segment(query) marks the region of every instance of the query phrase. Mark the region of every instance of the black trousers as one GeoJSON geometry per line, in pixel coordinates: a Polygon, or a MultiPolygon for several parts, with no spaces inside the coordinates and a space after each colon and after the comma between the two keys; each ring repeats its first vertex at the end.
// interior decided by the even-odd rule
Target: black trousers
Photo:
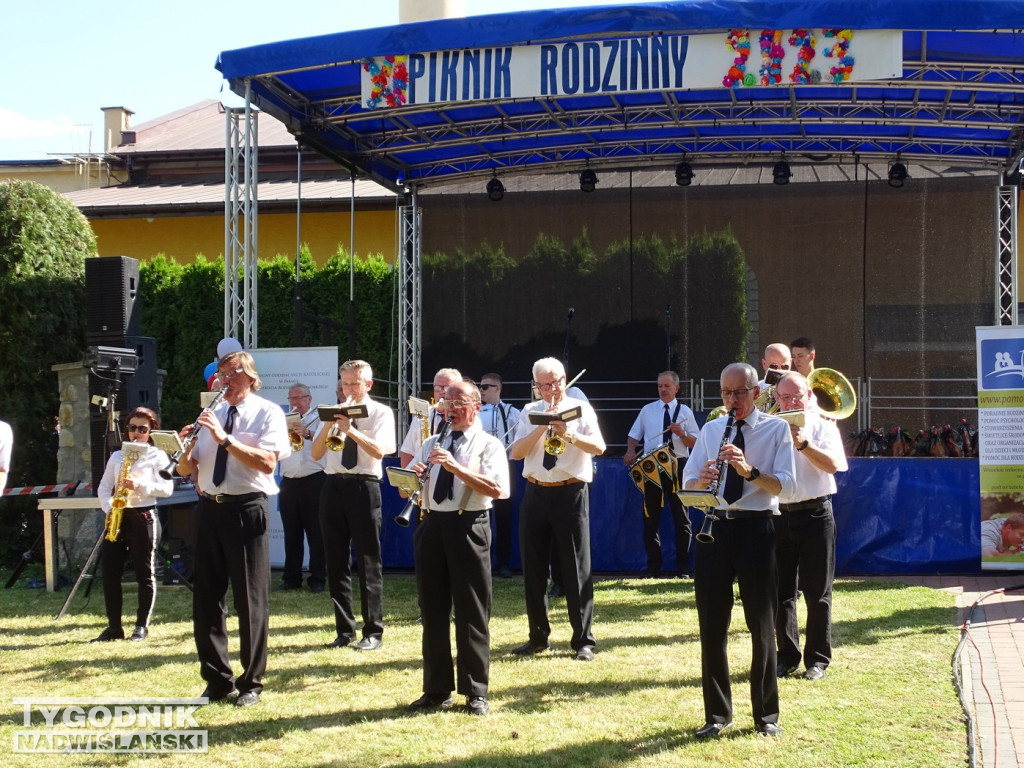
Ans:
{"type": "Polygon", "coordinates": [[[777,597],[773,519],[767,515],[748,519],[720,520],[713,525],[713,543],[698,543],[696,547],[694,585],[699,624],[702,659],[702,683],[706,723],[730,723],[733,717],[727,644],[734,600],[733,583],[737,579],[746,624],[751,636],[752,648],[750,683],[753,718],[756,724],[778,723],[779,705],[774,634],[777,597]]]}
{"type": "Polygon", "coordinates": [[[520,547],[522,556],[525,594],[530,640],[536,643],[546,643],[551,631],[548,615],[547,582],[552,547],[557,554],[568,615],[572,630],[571,646],[573,650],[596,644],[592,631],[594,605],[589,524],[589,502],[587,485],[583,483],[560,486],[542,487],[528,481],[520,507],[520,547]]]}
{"type": "Polygon", "coordinates": [[[203,679],[217,690],[228,690],[233,684],[242,692],[263,690],[262,677],[266,669],[268,644],[270,567],[269,560],[268,516],[266,497],[261,495],[250,501],[220,503],[200,497],[198,514],[195,519],[193,606],[194,633],[203,679]],[[226,596],[229,583],[233,594],[233,606],[238,618],[242,674],[236,678],[233,674],[227,650],[226,596]]]}
{"type": "Polygon", "coordinates": [[[492,500],[493,507],[490,515],[494,520],[494,534],[495,568],[509,567],[511,558],[513,530],[514,499],[496,499],[492,500]]]}
{"type": "Polygon", "coordinates": [[[831,502],[826,500],[814,509],[784,512],[775,520],[778,581],[778,609],[776,621],[777,660],[787,663],[787,667],[797,666],[801,659],[800,638],[797,617],[798,591],[803,592],[807,612],[806,633],[803,660],[806,668],[816,664],[827,668],[832,656],[831,629],[832,589],[834,577],[836,531],[831,502]]]}
{"type": "Polygon", "coordinates": [[[320,524],[325,546],[328,587],[333,602],[337,635],[356,638],[356,624],[353,610],[351,552],[354,545],[358,576],[361,586],[361,609],[363,621],[363,637],[381,637],[383,633],[383,582],[380,537],[381,515],[381,494],[379,480],[359,475],[327,474],[320,498],[320,524]]]}
{"type": "MultiPolygon", "coordinates": [[[[676,572],[682,574],[689,573],[689,551],[691,539],[691,524],[688,511],[674,492],[664,490],[653,483],[647,482],[644,487],[643,541],[647,560],[647,571],[655,575],[662,573],[663,559],[660,535],[661,516],[666,496],[673,521],[675,536],[676,560],[676,572]]],[[[682,487],[679,482],[686,458],[679,458],[677,487],[682,487]]]]}
{"type": "Polygon", "coordinates": [[[100,553],[104,599],[109,628],[122,629],[123,594],[122,577],[126,558],[130,555],[138,588],[138,603],[135,626],[148,627],[155,600],[156,589],[155,570],[155,552],[162,530],[154,507],[143,508],[128,508],[124,510],[119,534],[115,542],[103,540],[100,553]]]}
{"type": "Polygon", "coordinates": [[[491,533],[488,511],[472,512],[428,512],[414,533],[414,549],[417,587],[422,614],[423,691],[429,694],[446,695],[453,690],[467,696],[486,696],[489,682],[489,621],[492,605],[490,555],[491,533]],[[454,666],[451,652],[450,627],[453,607],[457,660],[454,666]]]}
{"type": "Polygon", "coordinates": [[[283,529],[285,558],[282,580],[289,587],[300,587],[302,583],[302,569],[304,557],[304,540],[309,542],[309,587],[323,586],[326,582],[325,554],[319,519],[320,496],[325,478],[324,472],[317,472],[301,478],[282,477],[280,485],[279,506],[283,529]]]}

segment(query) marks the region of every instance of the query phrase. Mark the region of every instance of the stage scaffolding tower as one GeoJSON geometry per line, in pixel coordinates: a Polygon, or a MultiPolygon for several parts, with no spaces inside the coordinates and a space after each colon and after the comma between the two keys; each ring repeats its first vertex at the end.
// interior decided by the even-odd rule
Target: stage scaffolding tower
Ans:
{"type": "Polygon", "coordinates": [[[254,349],[258,347],[257,328],[258,192],[257,188],[258,148],[258,113],[251,108],[251,83],[247,82],[244,108],[226,108],[224,243],[225,275],[224,314],[224,336],[237,339],[245,350],[254,349]]]}

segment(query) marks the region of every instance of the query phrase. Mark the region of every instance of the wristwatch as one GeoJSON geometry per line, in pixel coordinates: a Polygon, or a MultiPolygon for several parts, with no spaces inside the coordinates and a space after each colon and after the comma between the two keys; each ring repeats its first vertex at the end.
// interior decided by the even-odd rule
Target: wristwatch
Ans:
{"type": "Polygon", "coordinates": [[[227,435],[221,444],[226,451],[233,442],[233,441],[230,435],[227,435]]]}
{"type": "Polygon", "coordinates": [[[566,437],[571,444],[575,445],[577,441],[577,434],[574,432],[575,433],[567,434],[566,437]]]}
{"type": "Polygon", "coordinates": [[[756,480],[761,474],[759,470],[755,467],[751,467],[750,475],[745,480],[752,482],[756,480]]]}

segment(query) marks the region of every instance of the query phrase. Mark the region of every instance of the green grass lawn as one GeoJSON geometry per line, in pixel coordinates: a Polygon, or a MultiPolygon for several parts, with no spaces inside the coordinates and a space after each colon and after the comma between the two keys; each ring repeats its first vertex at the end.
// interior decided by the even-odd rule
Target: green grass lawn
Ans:
{"type": "MultiPolygon", "coordinates": [[[[261,704],[244,710],[218,703],[198,710],[197,720],[208,732],[209,753],[142,758],[135,755],[12,755],[14,735],[22,726],[22,710],[11,702],[16,697],[192,697],[203,691],[191,631],[191,594],[182,587],[160,588],[148,641],[89,644],[105,625],[98,583],[88,606],[78,601],[59,623],[53,620],[65,596],[17,587],[0,591],[0,745],[7,766],[129,765],[159,759],[162,765],[357,766],[731,766],[836,766],[963,766],[966,762],[965,724],[950,677],[950,660],[958,639],[955,597],[942,591],[874,580],[837,581],[834,611],[835,658],[824,681],[812,683],[799,677],[780,681],[782,738],[765,740],[754,733],[749,704],[749,638],[737,603],[730,638],[735,724],[719,742],[696,742],[692,732],[703,724],[697,620],[691,581],[600,578],[595,588],[597,659],[589,664],[573,660],[568,645],[570,634],[563,599],[552,600],[553,652],[522,660],[508,652],[527,638],[521,579],[495,581],[489,717],[474,718],[458,710],[410,716],[403,707],[421,694],[420,631],[413,578],[402,574],[386,576],[384,646],[373,654],[324,647],[334,636],[330,597],[303,592],[273,592],[270,657],[261,704]]],[[[236,622],[229,617],[232,658],[237,660],[236,622]]],[[[126,610],[135,612],[135,587],[126,584],[126,610]]]]}

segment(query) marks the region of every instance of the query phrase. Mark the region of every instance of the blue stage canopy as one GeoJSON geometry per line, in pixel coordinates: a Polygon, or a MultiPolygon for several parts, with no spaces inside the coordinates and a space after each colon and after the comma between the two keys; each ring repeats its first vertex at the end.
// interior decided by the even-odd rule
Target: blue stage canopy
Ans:
{"type": "Polygon", "coordinates": [[[271,43],[222,53],[216,64],[238,94],[250,93],[253,104],[281,119],[302,142],[352,170],[395,188],[517,172],[593,168],[672,167],[684,156],[694,165],[776,160],[784,152],[789,163],[930,163],[993,171],[1014,169],[1024,148],[1020,139],[1024,114],[1024,0],[932,0],[889,2],[678,0],[674,2],[546,10],[424,22],[271,43]],[[868,30],[898,30],[902,41],[902,73],[855,83],[789,83],[790,59],[779,84],[760,87],[669,87],[521,97],[478,98],[370,109],[360,87],[364,62],[374,57],[409,56],[413,66],[431,52],[460,51],[465,58],[529,46],[569,46],[574,56],[588,43],[592,52],[617,40],[645,42],[670,38],[681,58],[696,35],[720,34],[723,48],[731,30],[748,30],[747,76],[771,64],[767,47],[763,56],[758,42],[764,30],[778,30],[785,38],[804,28],[814,31],[853,30],[850,52],[868,30]]]}

